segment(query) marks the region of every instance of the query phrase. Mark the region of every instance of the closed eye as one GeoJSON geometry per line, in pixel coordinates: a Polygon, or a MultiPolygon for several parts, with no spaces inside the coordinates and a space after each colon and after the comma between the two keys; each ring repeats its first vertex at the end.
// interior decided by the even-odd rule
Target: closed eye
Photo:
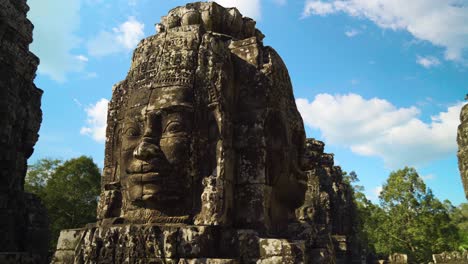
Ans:
{"type": "Polygon", "coordinates": [[[125,135],[128,137],[136,137],[141,135],[139,134],[141,134],[139,129],[134,127],[130,127],[125,131],[125,135]]]}
{"type": "Polygon", "coordinates": [[[181,122],[175,121],[173,121],[169,123],[164,130],[164,133],[172,133],[185,132],[185,128],[183,124],[181,122]]]}

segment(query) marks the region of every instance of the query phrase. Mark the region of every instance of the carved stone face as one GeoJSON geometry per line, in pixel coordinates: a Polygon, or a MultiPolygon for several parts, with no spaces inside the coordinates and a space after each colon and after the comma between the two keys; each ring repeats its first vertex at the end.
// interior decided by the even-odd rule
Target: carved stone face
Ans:
{"type": "Polygon", "coordinates": [[[288,222],[289,215],[304,202],[306,187],[306,175],[301,169],[300,159],[302,154],[300,150],[303,148],[303,134],[298,131],[294,131],[282,113],[279,111],[271,113],[266,123],[266,164],[267,184],[272,187],[272,193],[270,209],[270,213],[272,228],[279,232],[284,229],[288,222]]]}
{"type": "Polygon", "coordinates": [[[273,187],[273,192],[275,200],[287,207],[293,209],[298,207],[303,203],[306,186],[306,177],[303,171],[301,170],[299,149],[303,148],[302,139],[302,135],[289,130],[286,123],[279,113],[270,116],[267,122],[266,134],[267,136],[267,172],[269,184],[273,187]]]}
{"type": "Polygon", "coordinates": [[[183,207],[185,202],[190,195],[189,189],[191,184],[190,171],[190,164],[193,120],[194,118],[192,93],[191,89],[175,87],[152,89],[147,105],[131,105],[132,99],[140,96],[137,91],[130,95],[130,108],[126,112],[122,132],[122,150],[120,159],[121,177],[126,193],[125,197],[131,204],[151,209],[162,209],[174,206],[183,207]]]}

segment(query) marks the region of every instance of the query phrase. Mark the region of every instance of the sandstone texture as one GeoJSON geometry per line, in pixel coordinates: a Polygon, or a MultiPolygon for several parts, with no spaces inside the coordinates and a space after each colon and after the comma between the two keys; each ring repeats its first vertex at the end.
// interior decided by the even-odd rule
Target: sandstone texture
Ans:
{"type": "Polygon", "coordinates": [[[45,209],[37,197],[23,192],[24,179],[27,168],[27,160],[33,152],[34,145],[38,139],[38,132],[42,119],[42,113],[40,108],[42,91],[35,86],[33,82],[39,59],[30,52],[28,47],[32,40],[33,24],[25,17],[29,9],[25,0],[0,0],[0,158],[0,263],[39,263],[47,253],[48,241],[48,229],[47,218],[45,209]]]}
{"type": "Polygon", "coordinates": [[[468,200],[468,103],[461,109],[460,119],[461,123],[458,128],[458,132],[457,141],[459,149],[458,150],[458,163],[461,176],[465,192],[466,197],[468,200]]]}
{"type": "Polygon", "coordinates": [[[287,68],[273,48],[263,45],[264,36],[255,26],[255,20],[242,16],[236,8],[224,8],[214,2],[199,2],[172,9],[156,26],[157,34],[142,40],[134,52],[131,67],[126,79],[114,86],[112,99],[109,105],[105,160],[97,222],[81,229],[65,230],[61,233],[53,263],[351,263],[353,259],[353,216],[352,189],[343,182],[341,168],[334,166],[333,155],[324,153],[324,143],[311,139],[306,139],[303,122],[297,109],[287,68]]]}
{"type": "Polygon", "coordinates": [[[439,254],[434,254],[433,257],[434,263],[453,264],[457,264],[468,263],[468,251],[464,251],[463,253],[455,251],[456,252],[446,252],[439,254]]]}
{"type": "Polygon", "coordinates": [[[408,263],[408,259],[407,254],[398,253],[394,253],[389,256],[389,264],[404,264],[408,263]]]}

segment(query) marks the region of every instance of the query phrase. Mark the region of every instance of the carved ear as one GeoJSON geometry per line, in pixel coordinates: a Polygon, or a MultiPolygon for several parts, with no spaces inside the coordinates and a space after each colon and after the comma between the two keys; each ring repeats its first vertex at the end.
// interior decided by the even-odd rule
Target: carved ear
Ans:
{"type": "Polygon", "coordinates": [[[220,139],[220,129],[217,121],[216,120],[215,113],[211,112],[210,112],[207,123],[208,125],[208,140],[207,151],[208,149],[207,158],[208,158],[206,161],[208,165],[208,173],[212,173],[216,169],[217,165],[217,148],[218,142],[220,139]]]}
{"type": "Polygon", "coordinates": [[[220,134],[219,126],[214,113],[212,111],[209,115],[208,122],[208,141],[215,141],[219,140],[220,134]]]}
{"type": "Polygon", "coordinates": [[[268,116],[265,123],[265,132],[267,152],[266,155],[266,183],[269,185],[274,185],[276,181],[276,177],[280,172],[278,166],[285,167],[284,160],[286,154],[284,151],[285,146],[283,145],[287,142],[286,133],[286,128],[282,119],[278,112],[271,112],[268,116]]]}

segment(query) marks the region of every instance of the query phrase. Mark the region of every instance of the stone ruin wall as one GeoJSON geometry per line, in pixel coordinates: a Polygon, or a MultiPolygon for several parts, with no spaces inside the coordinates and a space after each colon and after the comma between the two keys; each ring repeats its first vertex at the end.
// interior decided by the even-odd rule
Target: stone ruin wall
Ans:
{"type": "Polygon", "coordinates": [[[458,163],[459,169],[465,192],[466,197],[468,200],[468,103],[461,109],[460,119],[461,123],[458,128],[458,132],[457,141],[459,149],[458,150],[458,163]]]}
{"type": "Polygon", "coordinates": [[[309,246],[316,252],[313,256],[322,256],[310,263],[331,263],[334,258],[340,263],[344,263],[359,262],[360,255],[358,246],[353,231],[353,226],[356,210],[353,200],[352,187],[343,181],[343,173],[340,167],[334,165],[334,156],[324,152],[325,143],[311,138],[307,138],[306,143],[305,161],[308,187],[306,193],[304,205],[297,209],[296,213],[300,221],[309,223],[316,233],[316,238],[312,239],[309,246]]]}
{"type": "Polygon", "coordinates": [[[0,263],[18,263],[31,261],[38,262],[47,253],[48,245],[48,232],[46,212],[40,201],[36,196],[24,192],[24,180],[27,168],[27,159],[32,155],[34,146],[38,139],[38,132],[42,120],[41,103],[42,90],[38,89],[33,83],[39,59],[29,51],[29,45],[32,41],[33,24],[25,17],[29,9],[25,0],[0,0],[0,263]]]}

